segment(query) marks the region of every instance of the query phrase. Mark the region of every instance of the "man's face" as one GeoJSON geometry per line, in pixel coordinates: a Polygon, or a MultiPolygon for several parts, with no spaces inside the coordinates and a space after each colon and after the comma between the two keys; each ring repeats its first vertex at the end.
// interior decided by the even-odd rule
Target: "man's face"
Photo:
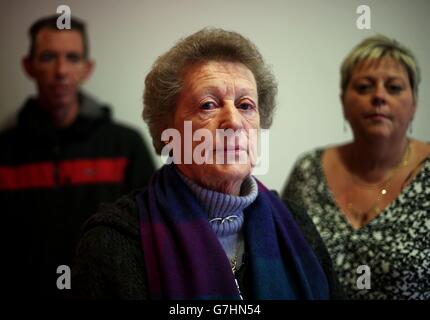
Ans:
{"type": "Polygon", "coordinates": [[[78,90],[83,81],[88,78],[92,70],[92,63],[84,58],[84,48],[82,36],[78,31],[72,30],[56,30],[48,28],[44,28],[39,31],[35,40],[35,51],[33,57],[28,57],[24,59],[24,66],[29,76],[35,80],[38,88],[39,98],[43,103],[44,107],[53,112],[66,108],[76,103],[78,90]]]}

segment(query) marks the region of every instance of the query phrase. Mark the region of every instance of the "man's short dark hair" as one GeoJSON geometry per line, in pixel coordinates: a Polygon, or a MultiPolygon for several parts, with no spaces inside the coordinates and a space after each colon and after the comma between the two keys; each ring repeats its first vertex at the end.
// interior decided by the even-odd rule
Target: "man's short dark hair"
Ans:
{"type": "MultiPolygon", "coordinates": [[[[62,31],[62,30],[57,28],[57,20],[59,16],[53,15],[54,16],[45,17],[38,20],[32,24],[29,30],[30,42],[29,56],[32,58],[34,57],[36,49],[36,37],[40,30],[47,28],[62,31]]],[[[84,54],[84,58],[88,60],[89,54],[89,49],[88,38],[85,24],[82,20],[75,18],[71,18],[71,30],[78,31],[81,35],[83,43],[84,54]]]]}

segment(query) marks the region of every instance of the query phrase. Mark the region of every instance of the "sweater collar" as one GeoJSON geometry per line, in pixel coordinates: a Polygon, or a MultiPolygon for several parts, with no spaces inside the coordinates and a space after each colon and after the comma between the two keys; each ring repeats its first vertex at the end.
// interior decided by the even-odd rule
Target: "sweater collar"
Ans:
{"type": "Polygon", "coordinates": [[[176,168],[176,170],[181,178],[188,186],[197,198],[206,213],[208,214],[209,222],[212,228],[217,235],[223,237],[237,233],[241,230],[244,221],[243,210],[251,204],[256,198],[258,194],[258,187],[255,179],[251,176],[247,177],[242,184],[241,189],[240,196],[236,196],[219,192],[202,187],[185,176],[176,168]]]}
{"type": "Polygon", "coordinates": [[[239,196],[219,192],[202,187],[184,175],[177,169],[176,169],[183,181],[188,185],[203,207],[209,218],[224,218],[242,211],[252,203],[256,199],[258,192],[257,184],[254,178],[251,176],[246,177],[242,184],[240,194],[239,196]]]}

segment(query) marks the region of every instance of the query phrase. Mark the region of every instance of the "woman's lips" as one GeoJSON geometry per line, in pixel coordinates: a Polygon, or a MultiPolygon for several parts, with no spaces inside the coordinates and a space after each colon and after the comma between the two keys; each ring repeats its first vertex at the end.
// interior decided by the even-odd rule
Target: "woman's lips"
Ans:
{"type": "Polygon", "coordinates": [[[242,151],[246,151],[247,149],[243,147],[239,146],[235,146],[237,147],[232,147],[216,148],[215,151],[218,152],[231,152],[242,151]]]}
{"type": "Polygon", "coordinates": [[[368,119],[372,120],[377,121],[389,120],[391,118],[387,115],[382,113],[373,113],[366,115],[365,118],[368,119]]]}
{"type": "Polygon", "coordinates": [[[224,156],[238,156],[242,154],[242,152],[246,152],[247,154],[247,149],[240,147],[235,147],[237,148],[231,147],[232,148],[227,147],[229,148],[223,148],[215,149],[215,153],[222,154],[224,154],[224,156]]]}

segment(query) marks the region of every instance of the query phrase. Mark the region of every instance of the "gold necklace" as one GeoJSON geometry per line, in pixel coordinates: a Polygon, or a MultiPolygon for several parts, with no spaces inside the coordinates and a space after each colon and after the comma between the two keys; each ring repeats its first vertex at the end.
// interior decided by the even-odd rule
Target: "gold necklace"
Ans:
{"type": "Polygon", "coordinates": [[[240,264],[238,264],[238,260],[239,256],[242,252],[244,244],[244,240],[243,238],[239,238],[238,240],[238,244],[237,244],[235,256],[230,260],[230,264],[232,272],[234,276],[235,283],[240,299],[243,300],[243,298],[240,287],[239,288],[239,283],[236,276],[236,272],[239,270],[243,263],[243,256],[240,264]]]}
{"type": "Polygon", "coordinates": [[[238,243],[234,257],[230,260],[230,264],[233,274],[237,272],[241,266],[243,262],[243,258],[240,264],[238,264],[238,259],[243,247],[243,239],[238,239],[238,243]]]}
{"type": "MultiPolygon", "coordinates": [[[[368,218],[372,213],[377,214],[381,212],[380,203],[383,197],[387,195],[389,190],[391,186],[391,182],[393,178],[399,169],[405,167],[409,164],[409,160],[411,151],[410,141],[408,140],[407,146],[401,161],[392,169],[387,179],[382,183],[376,184],[371,184],[359,183],[373,189],[378,189],[377,198],[368,210],[362,211],[355,208],[352,202],[348,201],[347,206],[349,212],[356,218],[360,218],[360,223],[361,225],[367,222],[368,218]]],[[[350,172],[350,178],[354,185],[353,176],[350,172]]]]}

